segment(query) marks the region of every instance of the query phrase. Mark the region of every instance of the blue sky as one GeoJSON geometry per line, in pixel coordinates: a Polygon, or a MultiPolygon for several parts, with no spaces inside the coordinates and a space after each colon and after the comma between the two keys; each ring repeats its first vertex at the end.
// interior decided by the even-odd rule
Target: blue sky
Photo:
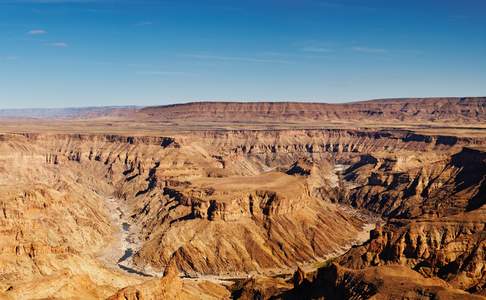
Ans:
{"type": "Polygon", "coordinates": [[[442,1],[338,0],[192,0],[165,1],[147,0],[0,0],[0,108],[88,106],[97,105],[149,105],[204,100],[240,100],[244,101],[279,100],[337,102],[389,97],[436,96],[486,96],[486,2],[482,0],[442,1]]]}

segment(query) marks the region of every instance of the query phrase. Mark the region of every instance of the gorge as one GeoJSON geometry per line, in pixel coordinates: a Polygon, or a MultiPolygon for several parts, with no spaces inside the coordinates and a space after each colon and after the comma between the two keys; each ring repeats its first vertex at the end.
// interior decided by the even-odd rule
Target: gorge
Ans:
{"type": "Polygon", "coordinates": [[[486,98],[439,98],[368,101],[342,105],[281,103],[205,103],[143,108],[127,108],[86,111],[73,115],[38,119],[31,116],[10,116],[0,120],[0,207],[1,252],[0,261],[0,299],[367,299],[373,296],[380,299],[483,299],[486,295],[486,126],[486,98]]]}

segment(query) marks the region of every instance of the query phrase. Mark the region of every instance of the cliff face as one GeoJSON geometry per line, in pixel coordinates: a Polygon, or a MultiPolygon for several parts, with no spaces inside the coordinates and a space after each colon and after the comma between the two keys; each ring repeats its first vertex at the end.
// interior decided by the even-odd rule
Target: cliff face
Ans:
{"type": "Polygon", "coordinates": [[[483,289],[485,282],[485,232],[486,212],[483,207],[485,202],[486,166],[486,153],[466,148],[444,160],[433,160],[415,165],[410,169],[400,164],[400,159],[391,160],[375,159],[350,168],[345,178],[356,185],[343,201],[372,210],[390,218],[385,227],[376,229],[372,234],[369,242],[360,247],[353,249],[339,260],[342,264],[356,268],[396,263],[406,265],[427,276],[437,276],[449,282],[455,287],[474,291],[483,289]]]}
{"type": "Polygon", "coordinates": [[[86,299],[97,299],[107,297],[118,288],[139,281],[131,279],[105,268],[95,259],[97,252],[102,250],[115,231],[105,210],[100,193],[111,191],[109,185],[94,178],[79,166],[60,167],[61,155],[47,163],[46,158],[47,151],[23,137],[11,136],[0,141],[0,170],[2,175],[0,179],[0,230],[2,237],[0,241],[0,288],[14,299],[28,299],[53,297],[66,298],[76,296],[86,299]]]}
{"type": "MultiPolygon", "coordinates": [[[[331,203],[316,197],[310,187],[327,182],[326,176],[335,176],[329,169],[318,178],[289,175],[284,172],[269,172],[264,158],[243,153],[224,153],[223,149],[208,143],[205,134],[189,138],[127,138],[108,136],[57,135],[52,138],[47,136],[25,135],[11,137],[12,142],[22,144],[28,141],[45,154],[42,158],[47,166],[63,169],[80,168],[104,181],[117,197],[126,200],[131,209],[131,220],[140,230],[140,239],[145,241],[134,255],[133,262],[137,268],[163,269],[171,257],[175,256],[178,268],[187,273],[221,274],[226,273],[234,274],[255,271],[261,272],[273,269],[292,268],[296,262],[311,262],[339,252],[341,248],[354,242],[365,222],[331,203]]],[[[272,165],[281,164],[288,168],[293,158],[308,154],[295,152],[275,159],[272,165]]]]}
{"type": "Polygon", "coordinates": [[[240,122],[263,121],[279,122],[294,121],[344,121],[353,122],[357,121],[410,122],[434,122],[481,123],[486,117],[486,97],[465,97],[463,98],[395,99],[379,100],[340,104],[285,102],[256,102],[252,103],[236,102],[202,102],[143,108],[137,112],[137,117],[160,120],[174,120],[226,122],[240,122]]]}
{"type": "Polygon", "coordinates": [[[428,277],[438,277],[448,282],[453,286],[460,289],[471,291],[479,291],[483,289],[485,281],[485,275],[483,271],[485,267],[484,211],[435,220],[423,220],[407,222],[390,221],[387,225],[372,232],[371,240],[362,246],[352,250],[338,260],[339,264],[359,269],[371,266],[398,264],[405,265],[428,277]]]}
{"type": "MultiPolygon", "coordinates": [[[[335,269],[322,268],[320,272],[335,272],[334,286],[347,296],[362,293],[390,295],[391,286],[401,283],[400,276],[415,278],[412,287],[433,295],[448,293],[466,295],[458,289],[479,293],[484,289],[485,155],[480,149],[486,144],[484,138],[418,134],[403,130],[314,130],[204,130],[159,136],[136,136],[89,134],[0,134],[1,197],[0,228],[9,239],[1,239],[1,287],[8,295],[19,296],[35,282],[46,278],[59,290],[45,296],[72,297],[62,286],[69,277],[90,292],[86,299],[113,295],[112,299],[152,298],[159,293],[193,296],[212,291],[214,298],[228,297],[227,291],[217,284],[191,282],[174,277],[149,280],[106,267],[107,257],[105,251],[116,239],[119,230],[113,227],[113,219],[120,215],[129,228],[128,243],[132,247],[124,261],[131,271],[147,275],[160,275],[169,263],[181,274],[190,275],[246,276],[251,273],[265,276],[246,282],[240,294],[250,296],[252,291],[263,291],[274,296],[282,295],[289,286],[279,280],[278,288],[268,288],[271,275],[290,272],[299,265],[310,266],[341,254],[353,244],[365,242],[369,235],[364,226],[377,220],[367,212],[378,214],[387,222],[371,233],[370,240],[337,258],[335,269]],[[106,206],[106,199],[114,196],[115,207],[106,206]],[[385,291],[375,284],[381,280],[387,282],[385,291]],[[424,278],[431,278],[427,288],[419,284],[424,278]],[[401,264],[396,270],[387,266],[401,264]],[[367,271],[377,276],[366,277],[367,271]]],[[[306,280],[317,290],[322,283],[318,276],[306,280]]],[[[298,291],[304,281],[298,280],[294,292],[298,291]]]]}
{"type": "Polygon", "coordinates": [[[483,297],[470,294],[458,289],[455,289],[442,280],[435,278],[427,278],[405,267],[396,265],[392,266],[371,267],[359,270],[342,267],[337,264],[333,264],[328,267],[321,269],[310,278],[305,278],[295,286],[293,290],[274,296],[274,299],[328,299],[332,300],[345,299],[460,299],[484,299],[483,297]]]}
{"type": "MultiPolygon", "coordinates": [[[[383,286],[370,285],[360,276],[379,270],[384,274],[387,267],[396,265],[405,266],[427,278],[439,278],[453,288],[476,293],[484,293],[486,278],[485,253],[486,211],[484,207],[486,196],[485,190],[486,176],[486,153],[479,150],[465,148],[454,154],[442,156],[437,153],[398,153],[388,154],[380,153],[361,155],[358,161],[343,171],[342,184],[337,200],[350,205],[363,208],[381,214],[388,221],[371,232],[369,241],[360,246],[353,248],[335,260],[336,267],[323,267],[307,285],[297,287],[289,294],[296,296],[306,288],[314,293],[321,291],[327,298],[381,295],[383,286]],[[350,268],[343,277],[336,275],[341,265],[350,268]],[[337,289],[341,295],[332,294],[337,289]]],[[[426,294],[444,297],[452,297],[449,292],[427,291],[426,294]]],[[[393,276],[387,275],[383,278],[373,280],[392,280],[393,276]]],[[[425,291],[423,286],[412,289],[425,291]]],[[[403,298],[406,293],[393,296],[403,298]]],[[[412,298],[420,296],[411,294],[412,298]]]]}
{"type": "Polygon", "coordinates": [[[362,156],[359,162],[347,169],[344,174],[345,183],[352,187],[344,197],[343,201],[354,206],[365,208],[388,217],[403,218],[416,218],[425,216],[436,217],[447,216],[476,209],[484,205],[485,201],[483,196],[486,186],[486,154],[482,151],[465,148],[459,152],[446,158],[442,158],[436,154],[428,154],[388,155],[384,157],[372,156],[362,156]]]}

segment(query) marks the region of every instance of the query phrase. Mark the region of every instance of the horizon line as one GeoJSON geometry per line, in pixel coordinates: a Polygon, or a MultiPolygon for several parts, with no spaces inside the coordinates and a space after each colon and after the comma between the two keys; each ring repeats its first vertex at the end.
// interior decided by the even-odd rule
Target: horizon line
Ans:
{"type": "Polygon", "coordinates": [[[157,104],[139,105],[135,104],[119,105],[103,105],[95,106],[91,105],[87,106],[66,106],[44,107],[28,107],[0,108],[0,111],[6,111],[39,110],[52,110],[75,109],[100,109],[104,108],[106,109],[111,108],[115,109],[120,108],[137,108],[160,107],[168,106],[185,105],[201,103],[209,104],[210,103],[235,103],[239,104],[274,103],[282,103],[280,104],[289,103],[312,104],[343,105],[344,104],[353,104],[365,102],[380,101],[424,100],[441,99],[475,99],[486,98],[486,94],[485,96],[438,96],[416,97],[393,97],[377,98],[358,100],[346,100],[338,102],[313,101],[303,100],[251,100],[247,101],[243,100],[203,100],[185,101],[162,104],[157,104]]]}

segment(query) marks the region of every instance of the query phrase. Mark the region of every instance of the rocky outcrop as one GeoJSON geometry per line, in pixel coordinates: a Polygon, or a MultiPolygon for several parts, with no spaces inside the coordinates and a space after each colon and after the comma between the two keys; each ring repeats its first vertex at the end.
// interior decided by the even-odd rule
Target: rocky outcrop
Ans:
{"type": "Polygon", "coordinates": [[[272,299],[276,296],[287,291],[292,287],[290,283],[284,279],[260,276],[256,276],[248,279],[244,279],[237,282],[231,287],[232,291],[231,295],[233,299],[243,300],[266,299],[272,299]]]}
{"type": "Polygon", "coordinates": [[[307,176],[311,175],[312,170],[313,166],[311,162],[305,160],[301,160],[297,162],[296,162],[290,166],[290,167],[286,172],[286,174],[291,175],[307,176]]]}
{"type": "Polygon", "coordinates": [[[227,190],[232,183],[224,180],[225,189],[214,183],[212,193],[200,192],[192,187],[187,191],[167,193],[173,197],[150,203],[151,211],[145,216],[140,216],[147,233],[148,241],[134,257],[136,265],[149,264],[156,268],[162,267],[174,252],[179,269],[192,275],[196,273],[217,274],[235,274],[253,271],[263,272],[269,269],[286,268],[291,267],[295,261],[312,261],[339,251],[340,245],[352,243],[354,234],[361,230],[362,222],[331,205],[305,194],[300,179],[281,174],[285,180],[283,184],[293,185],[289,192],[279,185],[272,190],[256,188],[249,183],[245,184],[240,183],[237,191],[227,190]],[[340,228],[339,235],[331,233],[340,228]],[[319,231],[318,228],[329,228],[325,231],[319,231]],[[317,248],[318,240],[323,244],[317,248]]]}
{"type": "Polygon", "coordinates": [[[406,265],[428,277],[439,277],[447,281],[457,288],[472,291],[481,291],[486,280],[484,272],[486,257],[484,253],[485,242],[484,237],[484,212],[478,212],[474,214],[468,214],[435,220],[422,220],[413,222],[397,221],[391,221],[387,225],[372,232],[370,241],[361,246],[351,250],[337,261],[342,264],[354,268],[363,268],[369,266],[396,264],[406,265]]]}
{"type": "Polygon", "coordinates": [[[169,299],[186,299],[187,296],[183,294],[183,285],[182,281],[178,276],[178,270],[172,262],[166,269],[162,278],[148,281],[141,284],[124,288],[119,291],[106,300],[146,300],[169,299]]]}
{"type": "Polygon", "coordinates": [[[484,207],[486,172],[486,154],[479,150],[465,148],[459,152],[448,157],[439,159],[430,157],[414,158],[409,156],[404,165],[404,158],[399,156],[392,158],[375,157],[371,159],[362,160],[347,170],[345,178],[352,187],[347,196],[342,198],[347,203],[374,211],[390,218],[386,225],[373,231],[370,241],[359,247],[352,249],[336,261],[341,264],[355,269],[394,264],[406,265],[427,277],[438,277],[446,281],[454,287],[472,292],[479,292],[484,289],[486,277],[484,272],[486,259],[485,252],[486,212],[484,207]]]}
{"type": "Polygon", "coordinates": [[[454,299],[483,299],[483,297],[473,295],[457,289],[452,288],[446,283],[439,279],[426,278],[410,269],[402,266],[392,266],[372,267],[360,270],[349,269],[342,267],[337,264],[332,264],[329,266],[321,268],[293,289],[274,297],[274,299],[324,299],[328,300],[339,299],[454,299]]]}
{"type": "Polygon", "coordinates": [[[120,290],[106,300],[146,300],[173,299],[190,300],[205,299],[203,300],[229,299],[229,291],[222,286],[214,283],[206,282],[191,282],[185,281],[179,278],[178,270],[173,260],[166,268],[162,277],[158,279],[149,280],[141,284],[127,287],[120,290]]]}
{"type": "Polygon", "coordinates": [[[427,215],[440,217],[454,214],[481,207],[485,203],[484,194],[486,183],[486,152],[465,148],[450,157],[442,157],[435,155],[392,155],[388,157],[376,157],[370,156],[362,157],[360,161],[353,165],[345,172],[344,178],[351,187],[344,198],[344,202],[357,207],[365,208],[388,217],[401,218],[415,218],[427,215]]]}
{"type": "MultiPolygon", "coordinates": [[[[245,277],[250,273],[257,275],[239,285],[240,297],[283,295],[291,287],[288,282],[270,277],[276,274],[289,273],[298,265],[313,266],[318,262],[340,255],[358,241],[369,239],[364,226],[375,219],[367,215],[369,211],[380,214],[387,222],[372,233],[369,241],[352,249],[336,260],[335,288],[347,295],[396,295],[376,283],[382,281],[391,286],[402,283],[390,269],[392,265],[402,265],[399,273],[416,279],[412,285],[405,285],[416,292],[437,297],[452,287],[480,294],[484,287],[484,151],[485,138],[433,135],[402,130],[337,129],[296,129],[292,130],[203,130],[151,136],[91,134],[16,134],[0,136],[0,168],[2,172],[0,198],[0,230],[6,238],[1,244],[1,290],[10,296],[23,293],[35,282],[48,277],[57,287],[67,282],[61,270],[69,270],[69,277],[92,290],[103,290],[102,297],[113,295],[120,298],[153,297],[154,293],[165,293],[169,298],[180,294],[191,297],[202,291],[214,298],[227,296],[220,285],[174,278],[149,280],[107,269],[95,258],[117,234],[110,219],[111,212],[102,204],[105,197],[115,196],[130,227],[130,237],[140,242],[127,263],[137,273],[159,275],[170,263],[183,276],[211,275],[245,277]],[[423,286],[415,273],[436,282],[423,286]],[[366,279],[364,273],[376,271],[379,275],[366,279]],[[78,278],[90,273],[90,281],[78,278]]],[[[302,269],[295,281],[295,288],[314,283],[302,269]]]]}

